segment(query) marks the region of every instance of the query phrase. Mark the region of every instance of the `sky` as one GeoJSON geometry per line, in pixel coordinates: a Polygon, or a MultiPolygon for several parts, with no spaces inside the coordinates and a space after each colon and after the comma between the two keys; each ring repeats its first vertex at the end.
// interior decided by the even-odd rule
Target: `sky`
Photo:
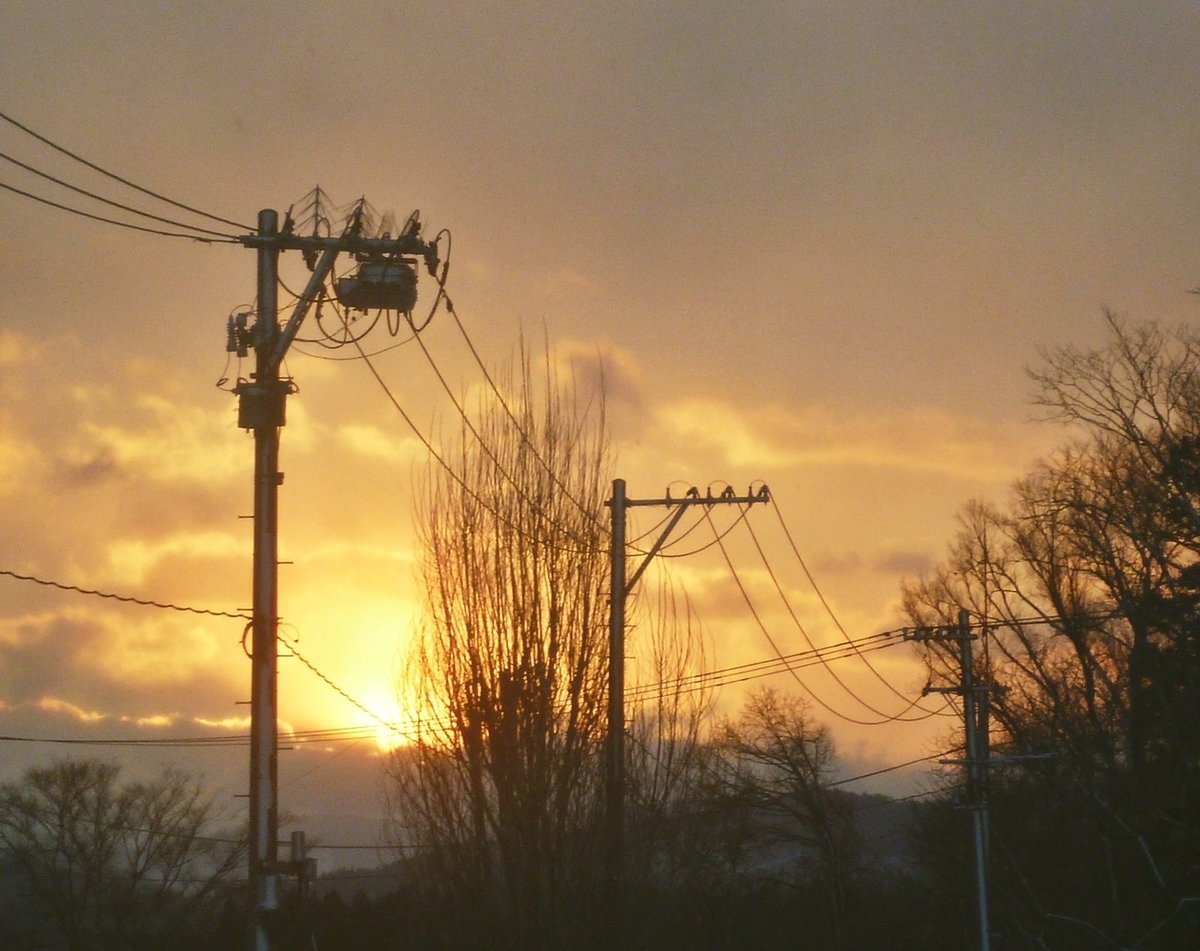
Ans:
{"type": "MultiPolygon", "coordinates": [[[[1105,306],[1134,320],[1193,321],[1200,235],[1200,67],[1192,49],[1200,12],[1193,3],[638,3],[8,3],[0,9],[0,111],[133,182],[247,225],[262,207],[286,210],[318,183],[339,203],[357,199],[454,233],[449,293],[485,363],[502,365],[525,340],[548,343],[586,375],[604,363],[618,474],[635,497],[657,497],[669,486],[766,483],[834,614],[855,638],[898,626],[900,584],[937,564],[967,500],[1004,501],[1009,483],[1070,435],[1035,418],[1026,371],[1053,347],[1102,343],[1105,306]]],[[[255,294],[252,252],[132,233],[1,193],[0,210],[0,569],[151,600],[236,612],[249,600],[252,439],[236,428],[236,399],[213,384],[227,374],[224,319],[255,294]]],[[[282,438],[280,601],[285,633],[329,680],[384,719],[396,716],[395,684],[419,611],[411,505],[428,456],[361,363],[318,360],[294,350],[286,367],[299,385],[282,438]]],[[[245,720],[249,673],[238,621],[121,605],[0,577],[0,734],[42,737],[190,735],[245,720]]],[[[355,813],[366,836],[379,809],[378,746],[369,739],[352,748],[300,744],[283,755],[284,808],[299,814],[355,813]]],[[[863,727],[840,718],[873,718],[824,674],[804,672],[851,773],[935,752],[954,742],[949,718],[863,727]]],[[[703,619],[713,667],[772,656],[722,560],[712,551],[671,564],[703,619]]],[[[426,434],[448,431],[455,410],[419,350],[404,345],[377,359],[382,376],[426,434]]],[[[374,722],[295,660],[281,660],[280,713],[287,730],[374,722]]],[[[805,630],[819,644],[840,638],[768,509],[751,516],[805,630]]],[[[783,650],[805,647],[746,536],[734,533],[730,552],[752,598],[783,650]]],[[[172,211],[100,178],[5,126],[0,152],[158,214],[172,211]]],[[[244,750],[131,752],[84,748],[142,769],[173,756],[237,793],[245,790],[244,750]]],[[[424,338],[455,392],[475,392],[482,376],[444,312],[424,338]]],[[[921,688],[923,672],[903,647],[876,654],[880,673],[907,695],[921,688]]],[[[853,661],[839,669],[850,686],[888,713],[904,704],[853,661]]],[[[0,159],[0,182],[100,211],[0,159]]],[[[0,779],[65,749],[6,743],[0,779]]],[[[919,769],[889,775],[885,789],[910,792],[928,781],[919,769]]],[[[741,687],[718,697],[719,712],[736,714],[741,687]]],[[[284,258],[285,281],[303,280],[303,264],[284,258]]]]}

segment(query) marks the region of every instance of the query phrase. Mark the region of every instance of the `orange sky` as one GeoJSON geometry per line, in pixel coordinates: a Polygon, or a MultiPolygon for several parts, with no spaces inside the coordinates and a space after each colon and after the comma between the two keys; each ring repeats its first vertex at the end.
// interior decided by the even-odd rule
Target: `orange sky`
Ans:
{"type": "MultiPolygon", "coordinates": [[[[896,625],[899,583],[937,560],[967,499],[1003,499],[1006,484],[1065,434],[1031,421],[1024,370],[1044,347],[1101,340],[1103,304],[1136,318],[1193,319],[1196,264],[1200,68],[1188,43],[1200,30],[1195,4],[1069,6],[1004,2],[970,10],[948,3],[343,4],[13,3],[0,10],[0,109],[138,183],[249,224],[261,206],[285,209],[320,181],[340,202],[356,198],[454,230],[453,298],[486,360],[504,360],[523,331],[587,362],[604,354],[620,473],[636,496],[658,495],[667,484],[766,481],[842,623],[856,637],[896,625]]],[[[254,295],[250,252],[136,235],[0,195],[0,568],[146,597],[228,610],[247,604],[251,440],[236,428],[234,399],[213,386],[224,368],[224,317],[254,295]]],[[[307,657],[367,706],[392,716],[394,669],[415,614],[410,489],[424,454],[362,366],[293,355],[288,367],[300,385],[283,438],[281,610],[307,657]]],[[[121,607],[0,579],[0,733],[142,735],[240,716],[249,678],[238,623],[121,607]]],[[[714,665],[770,656],[717,558],[675,563],[707,623],[714,665]]],[[[933,750],[943,724],[857,728],[829,719],[851,764],[868,768],[933,750]]],[[[281,668],[282,717],[300,727],[365,723],[365,717],[291,660],[281,668]]],[[[378,362],[407,409],[429,429],[454,413],[419,351],[404,347],[378,362]]],[[[837,636],[765,512],[757,523],[809,631],[822,642],[837,636]]],[[[786,649],[804,646],[744,540],[735,549],[749,586],[786,649]]],[[[481,381],[452,325],[440,317],[427,334],[430,350],[456,388],[481,381]]],[[[4,127],[0,150],[89,187],[104,184],[4,127]]],[[[903,653],[875,655],[898,686],[918,688],[920,673],[903,653]]],[[[0,162],[0,180],[62,200],[64,194],[0,162]]],[[[846,678],[889,711],[899,703],[850,664],[846,678]]],[[[811,685],[843,713],[863,711],[819,677],[811,685]]],[[[51,753],[25,747],[7,756],[8,770],[51,753]]]]}

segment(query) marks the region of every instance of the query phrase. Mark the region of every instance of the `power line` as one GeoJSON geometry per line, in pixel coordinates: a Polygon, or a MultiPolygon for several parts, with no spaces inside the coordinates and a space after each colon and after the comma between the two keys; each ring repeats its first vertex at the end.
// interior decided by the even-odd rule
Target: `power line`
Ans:
{"type": "MultiPolygon", "coordinates": [[[[776,517],[795,556],[818,599],[840,633],[847,642],[851,642],[849,635],[832,609],[800,553],[791,533],[786,524],[777,503],[772,499],[772,504],[776,517]]],[[[901,699],[907,701],[907,697],[887,680],[870,662],[863,658],[863,662],[876,678],[890,691],[901,699]]]]}
{"type": "Polygon", "coordinates": [[[178,208],[218,222],[246,231],[254,231],[252,227],[204,211],[189,205],[174,200],[126,179],[90,161],[58,144],[4,113],[0,111],[0,118],[53,149],[105,176],[139,192],[178,208]]]}
{"type": "MultiPolygon", "coordinates": [[[[777,655],[781,660],[785,656],[770,633],[750,598],[722,540],[718,545],[728,568],[749,610],[761,632],[777,655]]],[[[835,717],[857,725],[878,725],[888,722],[893,722],[894,718],[886,717],[876,720],[864,720],[843,713],[821,699],[815,691],[801,680],[793,666],[789,664],[785,664],[787,670],[799,686],[820,706],[835,717]]],[[[704,513],[709,522],[715,537],[718,533],[706,508],[704,513]]]]}
{"type": "MultiPolygon", "coordinates": [[[[785,592],[760,543],[751,523],[747,519],[746,527],[765,568],[790,617],[806,643],[815,650],[815,645],[800,621],[785,592]]],[[[897,721],[910,721],[924,719],[926,716],[908,717],[903,715],[915,707],[927,715],[932,712],[918,706],[919,699],[912,700],[901,714],[893,715],[886,714],[865,700],[849,687],[845,682],[829,664],[823,661],[825,668],[841,688],[866,709],[878,716],[897,721]]]]}
{"type": "Polygon", "coordinates": [[[298,776],[293,777],[281,785],[281,790],[290,789],[301,783],[310,776],[336,759],[351,751],[367,737],[359,737],[340,749],[327,756],[318,763],[298,776]]]}
{"type": "MultiPolygon", "coordinates": [[[[817,663],[812,650],[763,661],[756,661],[630,688],[631,700],[661,688],[676,689],[685,692],[733,684],[785,672],[787,663],[798,669],[817,663]]],[[[151,738],[67,738],[0,735],[0,742],[59,745],[132,747],[211,747],[244,746],[250,742],[250,734],[223,734],[212,736],[194,736],[151,738]]],[[[287,735],[290,740],[310,743],[331,742],[359,742],[377,737],[378,727],[365,725],[297,730],[287,735]]],[[[313,663],[296,652],[293,643],[283,640],[284,644],[295,653],[297,658],[333,689],[358,708],[398,735],[411,739],[412,733],[384,720],[356,700],[316,667],[313,663]]],[[[904,630],[882,632],[859,640],[859,648],[867,652],[893,646],[904,630]]],[[[847,651],[846,645],[834,645],[829,651],[847,651]]],[[[446,720],[440,718],[435,724],[445,725],[446,720]]]]}
{"type": "MultiPolygon", "coordinates": [[[[529,534],[506,518],[494,508],[477,492],[469,486],[465,480],[446,460],[436,449],[428,437],[419,429],[386,383],[357,340],[352,341],[368,369],[409,428],[433,458],[462,489],[471,498],[501,524],[523,538],[529,534]]],[[[582,555],[604,554],[600,548],[571,548],[557,544],[549,539],[540,539],[540,543],[551,549],[571,554],[582,555]]]]}
{"type": "Polygon", "coordinates": [[[90,213],[31,193],[1,181],[0,188],[48,206],[65,211],[96,221],[114,225],[139,232],[161,236],[187,239],[207,244],[226,243],[237,243],[238,239],[234,237],[221,238],[207,237],[197,234],[173,232],[138,225],[90,213]]]}
{"type": "Polygon", "coordinates": [[[386,728],[395,732],[400,732],[396,724],[388,722],[363,704],[338,685],[299,652],[295,645],[286,639],[282,635],[278,635],[279,641],[285,645],[299,661],[328,686],[351,704],[386,728]]]}
{"type": "Polygon", "coordinates": [[[248,620],[249,616],[244,613],[237,613],[200,608],[121,595],[78,586],[18,573],[10,570],[0,569],[0,575],[57,589],[132,604],[194,614],[248,620]]]}
{"type": "MultiPolygon", "coordinates": [[[[750,507],[739,507],[739,513],[733,522],[729,525],[714,539],[690,550],[679,552],[674,550],[697,528],[703,523],[703,519],[699,519],[670,544],[658,553],[659,557],[666,559],[689,557],[707,551],[718,544],[718,539],[723,539],[733,532],[740,523],[748,518],[750,507]]],[[[753,482],[749,488],[753,492],[753,482]]]]}
{"type": "Polygon", "coordinates": [[[31,744],[79,746],[140,747],[208,747],[241,746],[249,743],[249,734],[206,737],[154,738],[81,738],[35,737],[12,735],[0,735],[0,742],[31,744]]]}
{"type": "Polygon", "coordinates": [[[226,238],[234,238],[226,233],[196,226],[187,223],[153,214],[99,195],[58,178],[21,161],[1,151],[0,158],[33,174],[69,190],[108,205],[158,222],[189,229],[205,234],[226,238]]]}
{"type": "MultiPolygon", "coordinates": [[[[854,656],[846,644],[836,644],[821,648],[807,650],[671,679],[639,685],[630,689],[630,697],[637,699],[652,695],[659,690],[676,690],[683,692],[725,686],[787,672],[789,666],[798,669],[833,660],[854,656]]],[[[869,636],[860,640],[864,653],[879,650],[903,643],[903,631],[892,631],[869,636]]]]}
{"type": "MultiPolygon", "coordinates": [[[[209,747],[236,747],[248,745],[250,741],[250,733],[240,734],[221,734],[213,736],[188,736],[169,738],[118,738],[110,737],[86,738],[36,737],[13,735],[0,735],[0,742],[77,746],[202,748],[209,747]]],[[[331,728],[297,731],[287,735],[288,740],[316,743],[323,742],[357,741],[374,737],[379,729],[373,725],[356,727],[331,728]]]]}
{"type": "Polygon", "coordinates": [[[877,802],[870,802],[865,804],[857,805],[855,810],[858,812],[884,807],[896,804],[930,797],[941,794],[946,791],[942,789],[935,789],[918,792],[901,797],[883,799],[877,802]]]}
{"type": "MultiPolygon", "coordinates": [[[[441,385],[463,422],[482,450],[499,472],[513,487],[521,498],[536,510],[538,506],[525,490],[508,471],[477,429],[465,409],[454,395],[445,377],[430,353],[419,333],[414,333],[415,340],[441,385]]],[[[522,439],[530,448],[534,456],[564,493],[588,518],[599,526],[600,523],[594,512],[588,512],[561,483],[556,475],[541,457],[524,431],[509,411],[509,416],[522,439]]]]}
{"type": "Polygon", "coordinates": [[[904,762],[827,783],[825,785],[829,787],[840,786],[864,779],[888,773],[914,765],[948,756],[962,751],[961,746],[954,749],[917,758],[904,762]]]}
{"type": "MultiPolygon", "coordinates": [[[[547,472],[560,490],[587,518],[595,523],[603,532],[608,530],[597,513],[588,510],[569,490],[562,482],[559,477],[537,451],[507,402],[479,354],[473,341],[467,332],[449,296],[444,293],[445,274],[440,285],[447,309],[480,370],[500,405],[522,438],[534,453],[535,458],[547,472]]],[[[450,262],[447,257],[447,271],[450,262]]],[[[447,236],[451,234],[446,230],[447,236]]]]}

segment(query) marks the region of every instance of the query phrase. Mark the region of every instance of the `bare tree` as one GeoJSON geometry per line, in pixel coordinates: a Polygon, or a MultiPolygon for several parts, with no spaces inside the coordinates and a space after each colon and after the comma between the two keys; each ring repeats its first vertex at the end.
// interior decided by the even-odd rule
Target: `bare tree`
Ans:
{"type": "MultiPolygon", "coordinates": [[[[432,466],[419,515],[425,609],[405,687],[418,724],[416,741],[393,757],[391,794],[399,836],[420,855],[426,884],[437,884],[483,918],[477,925],[521,948],[576,946],[598,912],[602,763],[608,677],[610,537],[604,504],[611,480],[603,392],[582,393],[549,351],[538,368],[523,349],[519,366],[497,375],[501,396],[481,397],[469,421],[465,415],[450,466],[432,466]]],[[[707,695],[683,690],[680,677],[703,659],[698,625],[665,584],[634,612],[639,620],[628,641],[645,690],[635,691],[629,710],[632,733],[627,744],[630,822],[635,831],[627,868],[632,876],[649,875],[673,830],[669,815],[687,788],[707,695]]]]}
{"type": "Polygon", "coordinates": [[[70,951],[100,948],[143,948],[192,947],[202,942],[229,879],[241,864],[242,845],[209,834],[217,819],[212,800],[194,779],[170,769],[149,782],[119,783],[119,766],[93,761],[66,761],[28,771],[20,782],[0,786],[0,853],[13,871],[18,888],[26,897],[25,914],[48,925],[48,939],[70,951]]]}
{"type": "MultiPolygon", "coordinates": [[[[1074,439],[1016,484],[1007,508],[968,505],[947,558],[934,573],[904,588],[905,608],[915,624],[950,623],[959,607],[967,607],[991,626],[979,664],[1006,689],[990,698],[1008,752],[1059,754],[1049,763],[1010,770],[994,791],[999,828],[1040,825],[1054,831],[1053,862],[1068,854],[1079,858],[1070,872],[1037,867],[1051,858],[1032,838],[1011,845],[1012,872],[1021,866],[1015,894],[1028,896],[1023,927],[1035,935],[1046,920],[1082,920],[1124,946],[1170,915],[1171,926],[1155,940],[1193,922],[1187,909],[1197,891],[1190,855],[1200,846],[1200,700],[1200,339],[1186,329],[1168,331],[1154,324],[1131,326],[1109,314],[1109,344],[1089,352],[1067,347],[1049,354],[1034,376],[1037,403],[1073,427],[1074,439]],[[1004,790],[1025,800],[1005,813],[1004,790]],[[1050,819],[1055,803],[1072,806],[1050,819]]],[[[955,677],[952,653],[933,645],[927,658],[934,676],[955,677]]]]}
{"type": "Polygon", "coordinates": [[[738,720],[726,721],[720,734],[721,779],[728,808],[746,814],[750,841],[782,849],[782,863],[788,870],[788,880],[795,884],[815,883],[826,896],[832,945],[843,946],[848,890],[855,851],[852,803],[829,787],[835,752],[827,727],[813,722],[803,699],[763,688],[750,695],[738,720]]]}
{"type": "Polygon", "coordinates": [[[632,700],[627,703],[631,729],[626,748],[630,816],[626,865],[627,876],[647,884],[673,887],[707,873],[712,862],[712,837],[699,834],[696,821],[711,814],[705,807],[714,751],[707,733],[713,691],[702,681],[688,676],[705,668],[705,641],[701,625],[686,595],[680,595],[668,573],[662,570],[656,590],[636,599],[632,628],[627,638],[637,682],[631,688],[632,700]]]}
{"type": "Polygon", "coordinates": [[[517,369],[498,380],[506,401],[481,399],[475,423],[464,422],[451,468],[431,470],[420,514],[425,611],[408,684],[420,720],[418,740],[394,759],[394,800],[404,834],[421,847],[438,880],[492,913],[494,921],[521,948],[554,945],[569,897],[579,902],[589,891],[599,776],[596,763],[604,725],[607,660],[607,534],[603,517],[608,459],[602,393],[583,396],[558,376],[549,353],[540,390],[527,353],[517,369]]]}

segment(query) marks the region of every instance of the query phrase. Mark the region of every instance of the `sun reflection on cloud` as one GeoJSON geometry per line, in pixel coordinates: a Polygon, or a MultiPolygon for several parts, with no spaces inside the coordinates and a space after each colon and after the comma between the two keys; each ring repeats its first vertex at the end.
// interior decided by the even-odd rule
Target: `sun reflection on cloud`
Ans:
{"type": "Polygon", "coordinates": [[[35,706],[43,711],[64,714],[72,717],[82,722],[98,722],[108,718],[106,714],[96,711],[88,711],[70,702],[58,698],[46,696],[36,702],[35,706]]]}
{"type": "Polygon", "coordinates": [[[822,406],[809,406],[793,411],[774,406],[746,412],[724,402],[708,399],[686,399],[658,407],[653,415],[669,439],[693,446],[704,446],[724,457],[726,463],[741,468],[776,470],[817,465],[852,465],[895,468],[1006,482],[1018,475],[1040,446],[1034,437],[1045,435],[1020,423],[984,421],[929,407],[873,415],[858,414],[842,416],[822,406]]]}
{"type": "Polygon", "coordinates": [[[101,626],[91,643],[79,651],[79,662],[115,681],[141,684],[186,683],[201,669],[209,665],[215,658],[217,651],[215,634],[204,623],[172,618],[158,618],[140,622],[114,616],[99,618],[101,626]]]}
{"type": "Polygon", "coordinates": [[[218,719],[212,719],[201,717],[195,717],[192,722],[201,726],[231,731],[250,729],[251,720],[249,716],[243,717],[229,717],[218,719]]]}
{"type": "Polygon", "coordinates": [[[224,532],[210,531],[206,532],[181,532],[160,541],[150,542],[140,539],[124,539],[111,542],[105,546],[105,553],[113,578],[127,584],[140,585],[145,581],[148,574],[166,558],[177,557],[192,560],[249,557],[251,550],[251,541],[224,532]]]}
{"type": "Polygon", "coordinates": [[[176,719],[172,716],[159,714],[141,717],[136,717],[122,716],[119,722],[128,723],[132,723],[139,727],[168,727],[173,725],[176,719]]]}
{"type": "Polygon", "coordinates": [[[337,438],[344,446],[357,454],[366,458],[396,464],[409,464],[423,457],[424,447],[415,437],[409,436],[397,438],[374,426],[362,424],[346,424],[337,429],[337,438]]]}
{"type": "MultiPolygon", "coordinates": [[[[87,461],[103,450],[109,450],[117,465],[124,469],[137,471],[153,481],[168,482],[220,482],[250,471],[252,458],[228,412],[178,404],[156,395],[142,394],[132,404],[150,418],[147,423],[137,426],[109,424],[101,425],[85,421],[80,426],[82,441],[69,455],[69,461],[87,461]]],[[[83,402],[93,402],[93,394],[83,392],[77,396],[83,402]]]]}

